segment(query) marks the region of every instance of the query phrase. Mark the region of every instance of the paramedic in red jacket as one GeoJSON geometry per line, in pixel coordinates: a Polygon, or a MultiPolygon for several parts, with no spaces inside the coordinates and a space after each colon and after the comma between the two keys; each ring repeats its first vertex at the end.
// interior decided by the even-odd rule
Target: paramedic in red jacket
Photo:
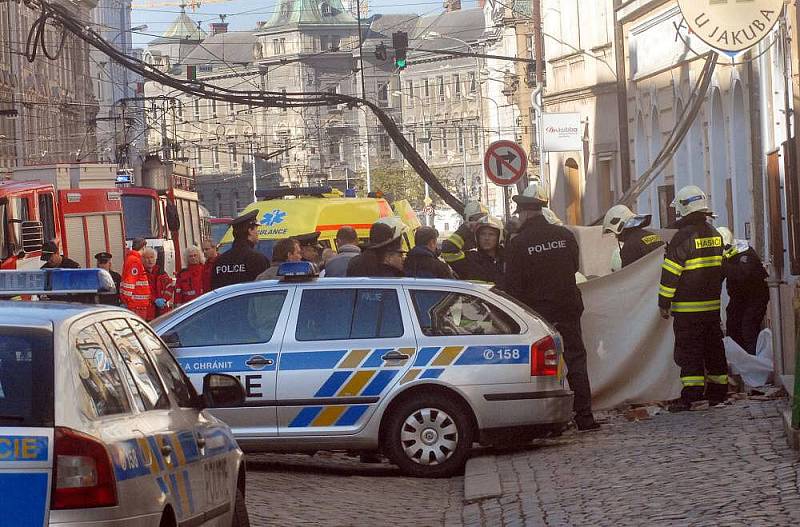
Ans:
{"type": "Polygon", "coordinates": [[[213,273],[213,269],[219,255],[217,245],[213,242],[209,240],[202,241],[202,249],[205,261],[204,268],[205,266],[204,279],[204,291],[206,292],[211,291],[211,278],[213,273]]]}
{"type": "Polygon", "coordinates": [[[199,248],[195,246],[187,247],[187,266],[178,273],[175,286],[174,303],[176,307],[192,300],[207,292],[205,277],[206,271],[203,254],[199,248]]]}
{"type": "Polygon", "coordinates": [[[150,287],[150,300],[146,320],[151,320],[171,310],[172,306],[174,290],[174,286],[172,278],[157,265],[157,252],[153,249],[149,247],[142,252],[142,259],[150,287]]]}

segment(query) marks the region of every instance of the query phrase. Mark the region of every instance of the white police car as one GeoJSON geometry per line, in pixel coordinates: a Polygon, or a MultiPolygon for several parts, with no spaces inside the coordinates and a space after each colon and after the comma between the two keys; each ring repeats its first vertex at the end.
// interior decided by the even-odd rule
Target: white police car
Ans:
{"type": "MultiPolygon", "coordinates": [[[[180,525],[249,526],[244,500],[244,459],[228,427],[203,409],[208,404],[238,405],[244,398],[242,386],[230,376],[205,376],[202,400],[162,342],[141,319],[118,307],[91,307],[75,303],[0,301],[0,526],[175,526],[180,525]]],[[[53,270],[26,272],[0,271],[0,296],[31,295],[93,294],[114,284],[104,270],[53,270]]]]}
{"type": "Polygon", "coordinates": [[[263,281],[226,287],[207,294],[152,323],[196,386],[210,372],[230,373],[244,382],[247,398],[243,405],[215,409],[213,413],[229,424],[244,451],[380,450],[409,475],[434,477],[452,475],[461,469],[473,443],[526,438],[561,431],[571,419],[573,394],[565,388],[561,337],[533,312],[488,286],[456,281],[370,278],[315,279],[305,262],[281,266],[282,281],[263,281]]]}

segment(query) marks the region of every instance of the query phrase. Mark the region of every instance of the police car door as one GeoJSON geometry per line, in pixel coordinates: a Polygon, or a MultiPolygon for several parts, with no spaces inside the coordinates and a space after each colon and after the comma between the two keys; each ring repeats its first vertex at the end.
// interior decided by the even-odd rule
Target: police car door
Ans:
{"type": "Polygon", "coordinates": [[[51,328],[28,327],[23,326],[11,327],[0,327],[0,518],[12,519],[20,525],[41,526],[46,523],[48,516],[53,458],[54,396],[53,353],[53,336],[51,328]]]}
{"type": "Polygon", "coordinates": [[[237,377],[245,389],[247,398],[245,407],[231,408],[214,408],[213,413],[228,424],[241,441],[251,437],[277,436],[277,413],[274,405],[278,352],[286,323],[294,289],[289,286],[277,286],[269,289],[243,292],[200,305],[162,335],[198,392],[202,391],[203,376],[213,372],[230,374],[237,377]]]}
{"type": "Polygon", "coordinates": [[[365,426],[379,403],[399,380],[411,363],[416,352],[416,342],[406,304],[402,298],[402,289],[393,286],[353,287],[330,285],[317,282],[312,285],[299,286],[281,351],[277,387],[279,430],[280,436],[352,434],[365,426]]]}

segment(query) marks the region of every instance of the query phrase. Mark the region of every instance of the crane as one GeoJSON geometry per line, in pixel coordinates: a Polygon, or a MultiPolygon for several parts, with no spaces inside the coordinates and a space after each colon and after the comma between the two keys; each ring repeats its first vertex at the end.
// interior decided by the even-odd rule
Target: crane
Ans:
{"type": "Polygon", "coordinates": [[[166,7],[180,7],[183,12],[188,6],[194,13],[202,4],[221,3],[233,0],[178,0],[176,1],[150,1],[134,2],[132,5],[132,9],[144,9],[166,7]]]}

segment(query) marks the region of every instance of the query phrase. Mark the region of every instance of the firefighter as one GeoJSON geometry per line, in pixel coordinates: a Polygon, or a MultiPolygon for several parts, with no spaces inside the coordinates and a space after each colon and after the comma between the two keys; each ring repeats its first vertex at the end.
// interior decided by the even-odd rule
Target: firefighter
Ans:
{"type": "Polygon", "coordinates": [[[442,259],[450,265],[458,274],[458,270],[453,265],[459,266],[458,262],[464,259],[464,254],[468,251],[476,247],[476,241],[475,232],[477,227],[478,221],[488,215],[488,209],[478,202],[470,202],[465,206],[464,213],[465,220],[459,228],[446,240],[442,244],[442,259]]]}
{"type": "Polygon", "coordinates": [[[503,224],[499,219],[486,215],[475,221],[465,229],[462,227],[442,244],[442,258],[453,270],[460,279],[490,283],[501,284],[505,273],[505,252],[503,244],[503,224]]]}
{"type": "Polygon", "coordinates": [[[120,286],[122,279],[121,275],[112,269],[112,262],[113,254],[106,252],[100,252],[95,255],[96,263],[96,267],[108,271],[114,282],[116,289],[116,295],[100,295],[99,303],[107,305],[120,305],[120,286]]]}
{"type": "Polygon", "coordinates": [[[768,275],[756,251],[744,240],[735,240],[732,232],[723,226],[716,230],[721,234],[725,251],[723,265],[729,299],[726,322],[726,334],[750,354],[755,355],[758,337],[770,298],[767,282],[768,275]]]}
{"type": "Polygon", "coordinates": [[[224,286],[253,281],[270,266],[268,258],[254,249],[258,241],[258,223],[256,219],[259,211],[253,210],[231,221],[234,240],[232,247],[218,258],[214,266],[211,281],[212,290],[224,286]]]}
{"type": "Polygon", "coordinates": [[[54,241],[50,241],[43,244],[41,260],[47,262],[41,266],[41,269],[63,268],[66,269],[80,269],[80,264],[64,256],[59,251],[58,246],[54,241]]]}
{"type": "Polygon", "coordinates": [[[717,230],[710,223],[711,212],[706,194],[697,186],[687,186],[679,191],[671,205],[680,217],[676,224],[679,230],[668,244],[661,277],[658,304],[662,318],[674,317],[675,349],[674,360],[681,370],[682,396],[670,405],[670,411],[682,411],[691,409],[692,404],[705,398],[713,405],[723,403],[727,395],[727,364],[724,351],[720,315],[723,274],[723,241],[717,230]]]}
{"type": "Polygon", "coordinates": [[[120,287],[120,300],[125,307],[144,319],[148,316],[151,292],[150,285],[142,260],[142,253],[146,248],[146,240],[142,238],[135,238],[132,243],[132,249],[127,253],[123,269],[120,287]]]}
{"type": "Polygon", "coordinates": [[[205,262],[201,249],[195,246],[191,246],[186,249],[187,266],[178,273],[175,284],[174,293],[174,304],[176,307],[192,300],[207,292],[205,288],[205,262]]]}
{"type": "Polygon", "coordinates": [[[564,343],[564,357],[567,364],[567,377],[574,396],[575,423],[579,431],[597,430],[601,426],[595,421],[591,406],[591,391],[587,368],[587,358],[582,336],[581,317],[584,309],[581,293],[576,284],[576,274],[579,270],[579,248],[574,234],[565,227],[551,223],[543,211],[549,200],[547,192],[539,182],[533,182],[521,195],[513,196],[522,223],[519,234],[509,242],[506,252],[507,266],[505,290],[511,295],[529,306],[560,332],[564,343]]]}
{"type": "Polygon", "coordinates": [[[142,260],[150,287],[150,301],[148,307],[148,321],[168,312],[172,309],[174,296],[174,283],[171,277],[158,266],[157,261],[157,254],[154,249],[147,247],[142,252],[142,260]]]}
{"type": "Polygon", "coordinates": [[[604,233],[610,233],[616,236],[619,247],[619,253],[621,268],[628,266],[651,252],[665,245],[663,239],[657,234],[645,228],[651,224],[652,215],[637,215],[624,205],[616,205],[606,213],[603,224],[604,233]]]}

